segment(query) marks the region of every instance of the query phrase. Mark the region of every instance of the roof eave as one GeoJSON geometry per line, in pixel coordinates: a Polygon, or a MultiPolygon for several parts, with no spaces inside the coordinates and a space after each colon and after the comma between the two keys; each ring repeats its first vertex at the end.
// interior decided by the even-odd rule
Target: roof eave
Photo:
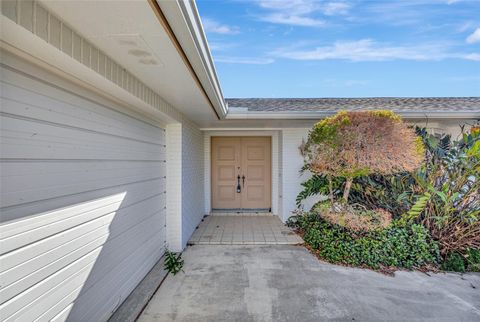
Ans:
{"type": "MultiPolygon", "coordinates": [[[[227,113],[227,107],[217,75],[215,67],[204,31],[199,14],[194,1],[185,1],[177,0],[174,2],[162,2],[158,0],[150,0],[155,2],[164,13],[168,13],[168,17],[174,17],[174,21],[185,21],[182,25],[188,28],[189,37],[182,33],[175,33],[184,52],[191,65],[203,86],[216,112],[220,119],[225,118],[227,113]],[[200,61],[202,64],[197,64],[193,61],[200,61]],[[189,56],[194,54],[198,59],[189,56]],[[196,48],[192,51],[187,48],[196,48]]],[[[171,28],[175,32],[175,27],[170,23],[171,28]]]]}
{"type": "MultiPolygon", "coordinates": [[[[226,115],[226,119],[236,120],[243,119],[289,119],[296,120],[315,119],[319,119],[334,115],[337,111],[259,111],[235,112],[231,111],[226,115]]],[[[393,111],[400,115],[403,119],[480,119],[480,111],[393,111]]]]}

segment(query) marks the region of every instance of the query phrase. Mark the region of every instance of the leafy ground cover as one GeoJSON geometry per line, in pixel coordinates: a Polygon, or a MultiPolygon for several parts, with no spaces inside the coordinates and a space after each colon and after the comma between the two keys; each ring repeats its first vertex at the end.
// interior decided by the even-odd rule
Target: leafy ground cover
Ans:
{"type": "Polygon", "coordinates": [[[403,225],[394,221],[388,228],[361,232],[355,232],[322,219],[315,211],[301,215],[293,217],[287,223],[301,232],[305,241],[316,255],[329,262],[376,269],[384,269],[393,267],[411,269],[437,265],[439,260],[439,253],[438,246],[430,237],[427,230],[421,225],[415,224],[403,225]]]}

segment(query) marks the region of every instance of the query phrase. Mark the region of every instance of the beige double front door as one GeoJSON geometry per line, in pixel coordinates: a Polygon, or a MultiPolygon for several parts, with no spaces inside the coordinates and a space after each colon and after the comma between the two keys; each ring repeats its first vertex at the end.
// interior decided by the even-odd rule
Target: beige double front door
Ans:
{"type": "Polygon", "coordinates": [[[211,141],[212,153],[212,209],[218,209],[267,210],[271,208],[271,137],[212,137],[211,141]]]}

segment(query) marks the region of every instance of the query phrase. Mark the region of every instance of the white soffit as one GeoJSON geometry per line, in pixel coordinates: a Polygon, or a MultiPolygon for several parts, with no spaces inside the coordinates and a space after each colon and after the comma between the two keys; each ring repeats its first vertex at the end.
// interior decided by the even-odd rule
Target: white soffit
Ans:
{"type": "Polygon", "coordinates": [[[44,0],[40,2],[93,44],[115,60],[160,95],[164,99],[200,126],[208,124],[217,119],[213,109],[187,67],[147,1],[56,1],[44,0]]]}

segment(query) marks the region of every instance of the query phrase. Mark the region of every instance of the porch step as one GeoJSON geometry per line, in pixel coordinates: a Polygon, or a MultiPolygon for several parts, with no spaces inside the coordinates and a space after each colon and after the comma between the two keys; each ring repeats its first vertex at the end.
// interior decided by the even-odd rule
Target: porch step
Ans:
{"type": "Polygon", "coordinates": [[[270,212],[257,212],[231,211],[211,211],[210,216],[258,216],[278,216],[270,212]]]}
{"type": "Polygon", "coordinates": [[[252,216],[241,214],[223,216],[219,215],[206,216],[193,234],[188,243],[190,245],[204,244],[217,245],[267,245],[290,244],[300,244],[304,241],[293,230],[285,226],[277,216],[270,214],[261,216],[256,214],[252,216]]]}

